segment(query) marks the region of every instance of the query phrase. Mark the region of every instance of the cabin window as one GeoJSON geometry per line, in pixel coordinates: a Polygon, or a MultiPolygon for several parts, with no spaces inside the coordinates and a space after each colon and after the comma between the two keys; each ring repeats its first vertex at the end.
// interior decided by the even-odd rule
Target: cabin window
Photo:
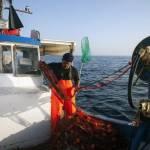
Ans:
{"type": "Polygon", "coordinates": [[[38,65],[38,49],[36,48],[30,48],[20,47],[16,47],[15,52],[15,65],[16,75],[19,74],[39,74],[38,65]]]}
{"type": "Polygon", "coordinates": [[[4,46],[0,46],[0,73],[12,73],[12,58],[11,47],[10,46],[6,46],[2,45],[4,46]]]}

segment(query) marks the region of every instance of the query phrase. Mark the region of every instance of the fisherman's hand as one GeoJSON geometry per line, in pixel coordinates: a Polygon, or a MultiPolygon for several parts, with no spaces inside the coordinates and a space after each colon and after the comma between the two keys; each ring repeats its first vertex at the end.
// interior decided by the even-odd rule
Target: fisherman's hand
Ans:
{"type": "Polygon", "coordinates": [[[79,92],[80,86],[78,85],[76,86],[75,87],[75,94],[77,94],[79,92]]]}
{"type": "Polygon", "coordinates": [[[64,95],[65,94],[59,93],[60,98],[63,100],[67,99],[66,98],[64,95]]]}
{"type": "Polygon", "coordinates": [[[73,92],[71,93],[73,93],[71,97],[72,97],[76,96],[79,91],[79,88],[75,86],[73,88],[73,92]]]}
{"type": "Polygon", "coordinates": [[[61,97],[61,99],[65,100],[65,95],[61,92],[60,91],[58,92],[60,97],[61,97]]]}
{"type": "Polygon", "coordinates": [[[39,61],[38,66],[40,67],[38,68],[43,68],[45,66],[45,62],[43,61],[39,61]]]}
{"type": "Polygon", "coordinates": [[[138,127],[140,123],[140,121],[138,120],[133,120],[131,123],[132,126],[138,127]]]}

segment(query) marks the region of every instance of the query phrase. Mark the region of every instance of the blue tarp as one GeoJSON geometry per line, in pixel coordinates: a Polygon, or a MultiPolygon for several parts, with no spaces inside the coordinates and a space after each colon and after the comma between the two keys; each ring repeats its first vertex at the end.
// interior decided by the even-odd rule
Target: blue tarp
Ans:
{"type": "Polygon", "coordinates": [[[11,35],[0,35],[0,42],[10,42],[21,43],[35,45],[40,45],[40,40],[38,40],[26,37],[23,37],[11,35]]]}

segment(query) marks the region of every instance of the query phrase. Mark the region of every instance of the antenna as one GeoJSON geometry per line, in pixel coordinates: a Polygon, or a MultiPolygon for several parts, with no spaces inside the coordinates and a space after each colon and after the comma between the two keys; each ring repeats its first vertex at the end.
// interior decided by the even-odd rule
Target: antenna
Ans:
{"type": "MultiPolygon", "coordinates": [[[[15,11],[16,11],[28,14],[32,14],[32,11],[31,11],[29,6],[25,6],[25,8],[23,9],[15,9],[15,11]]],[[[11,7],[12,3],[12,0],[6,0],[9,4],[11,7]]],[[[9,11],[10,7],[9,7],[6,7],[3,9],[8,9],[9,11]]],[[[0,0],[0,1],[4,1],[2,0],[0,0]]]]}
{"type": "Polygon", "coordinates": [[[13,0],[0,0],[0,26],[1,24],[0,29],[2,29],[7,28],[11,30],[16,29],[22,28],[23,26],[23,25],[19,17],[16,12],[18,12],[16,11],[24,13],[28,14],[32,14],[32,13],[29,6],[25,6],[25,8],[23,9],[14,9],[12,2],[13,4],[13,0]],[[3,18],[3,3],[6,2],[9,6],[4,8],[4,9],[8,9],[9,10],[8,21],[6,22],[3,18]]]}
{"type": "MultiPolygon", "coordinates": [[[[29,5],[27,8],[27,6],[23,9],[15,9],[15,11],[24,13],[28,14],[32,14],[32,10],[31,12],[29,5]]],[[[9,10],[11,8],[8,7],[6,7],[4,8],[9,10]]]]}

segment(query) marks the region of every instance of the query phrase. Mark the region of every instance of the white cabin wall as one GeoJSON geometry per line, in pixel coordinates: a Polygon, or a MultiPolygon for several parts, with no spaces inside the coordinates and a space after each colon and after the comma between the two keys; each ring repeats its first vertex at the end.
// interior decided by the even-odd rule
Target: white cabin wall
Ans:
{"type": "Polygon", "coordinates": [[[31,88],[35,88],[39,87],[43,84],[43,80],[42,76],[17,76],[17,77],[12,74],[8,74],[2,73],[0,75],[0,87],[17,87],[28,88],[26,87],[31,88]]]}

